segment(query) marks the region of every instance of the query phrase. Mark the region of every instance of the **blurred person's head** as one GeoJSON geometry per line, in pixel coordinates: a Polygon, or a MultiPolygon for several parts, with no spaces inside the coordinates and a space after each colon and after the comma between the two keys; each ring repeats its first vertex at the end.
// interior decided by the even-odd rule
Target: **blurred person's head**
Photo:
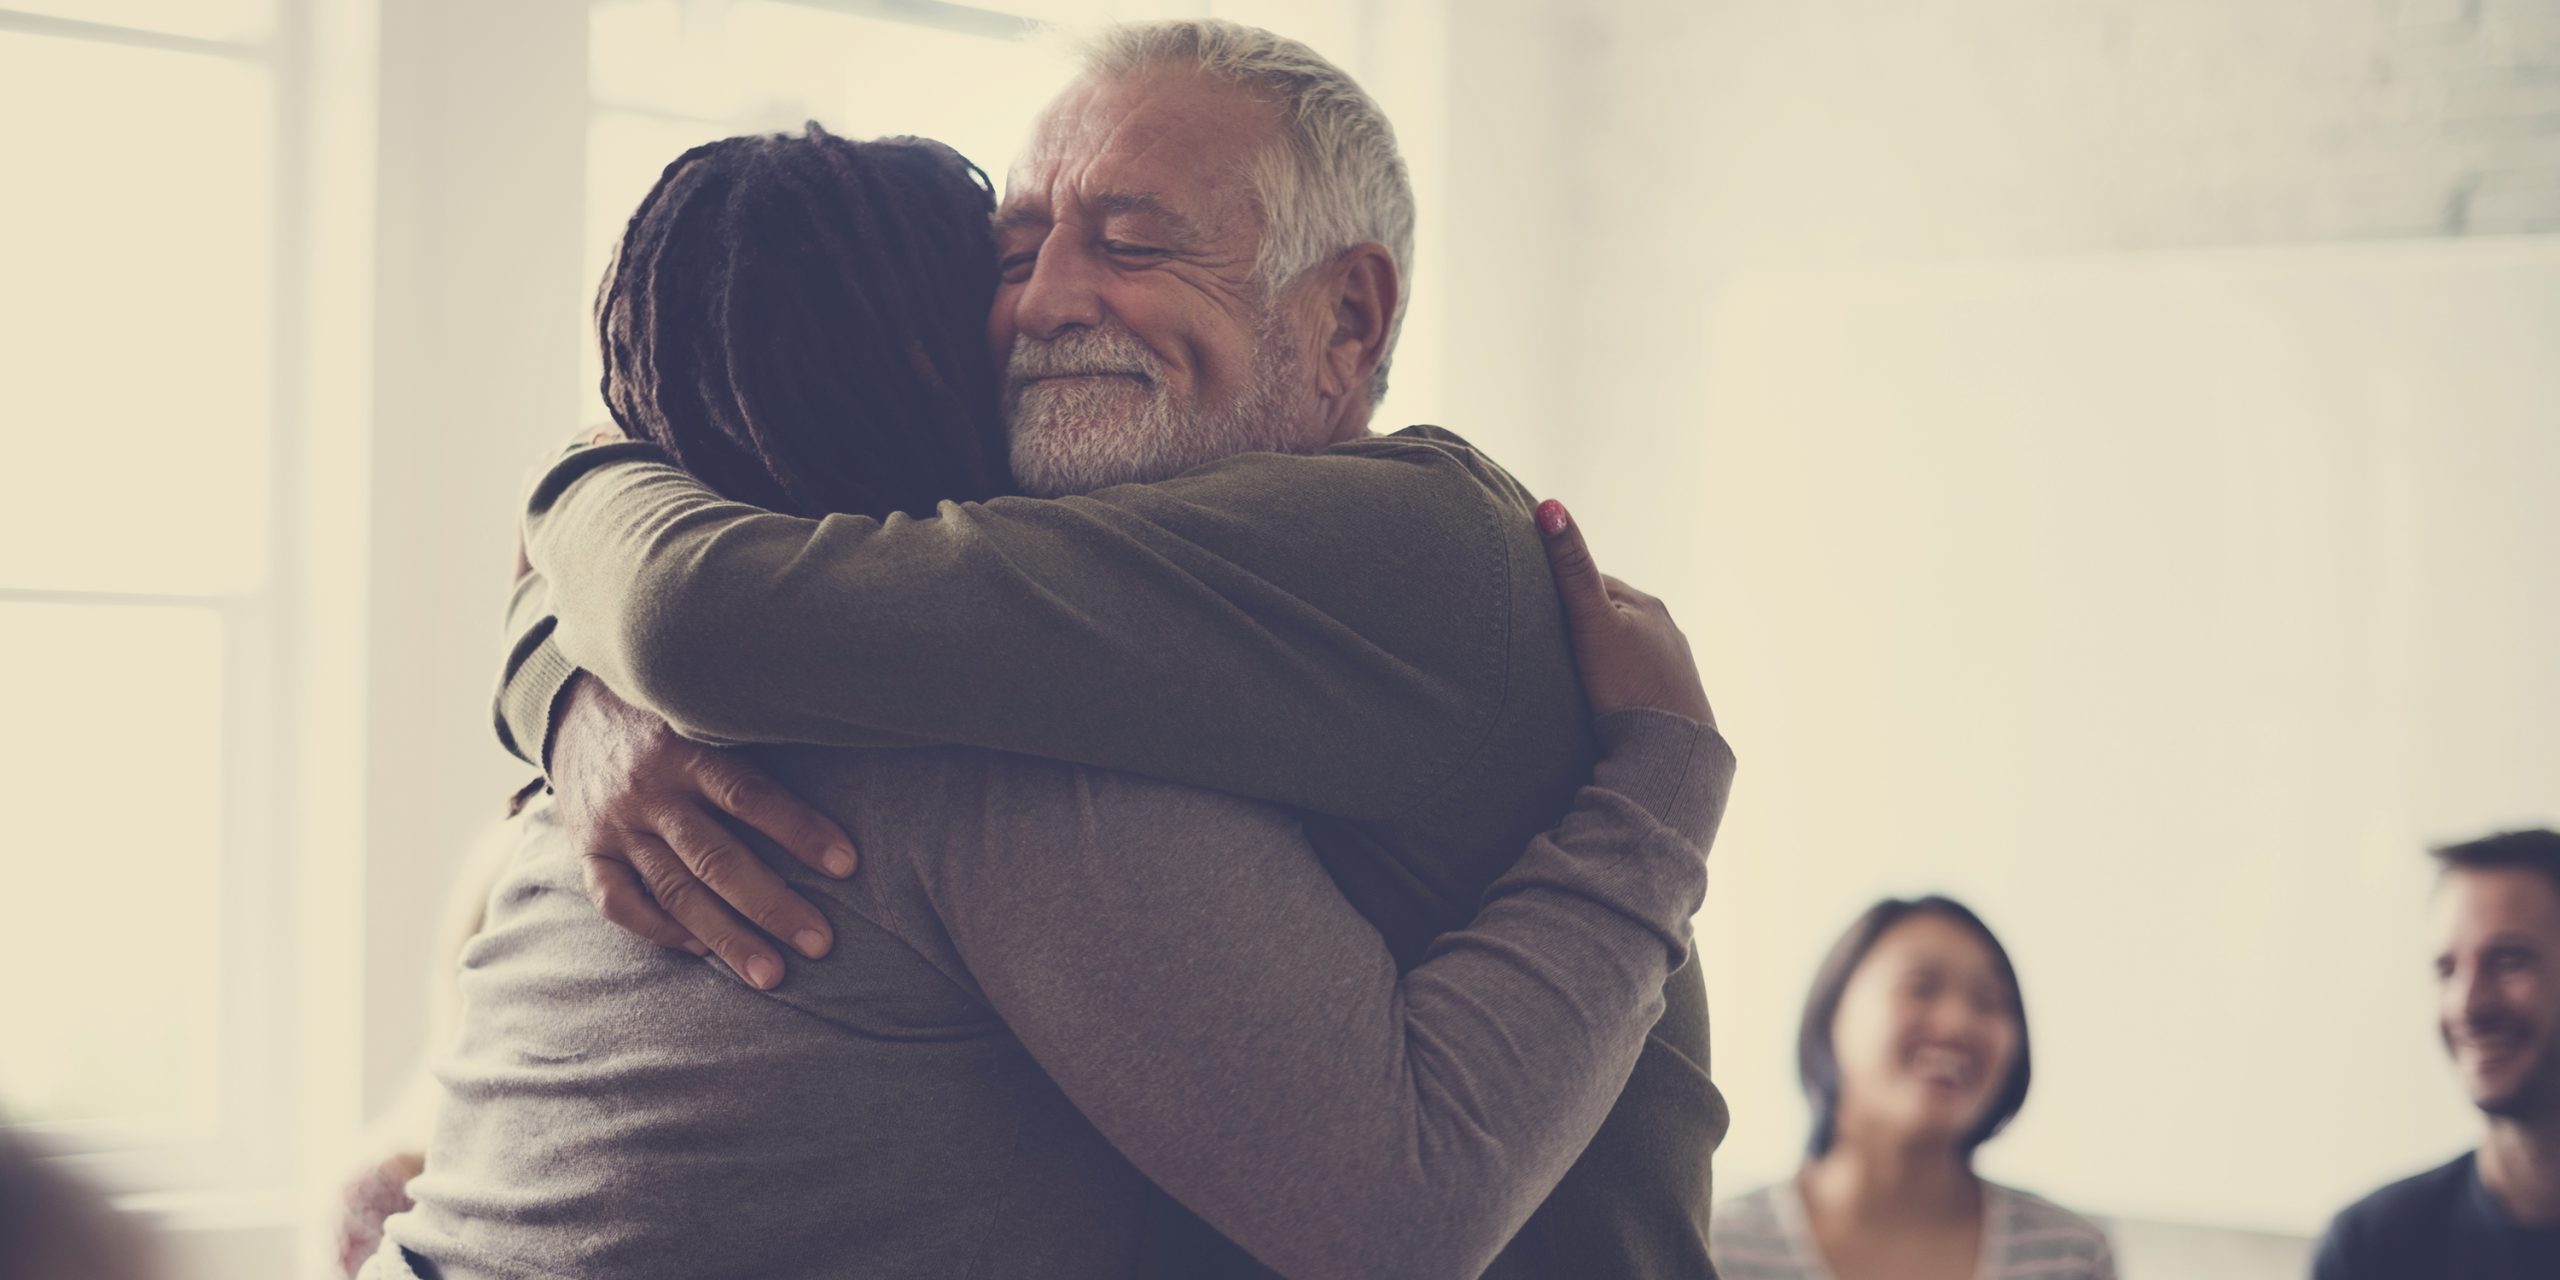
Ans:
{"type": "Polygon", "coordinates": [[[632,216],[600,287],[596,307],[605,401],[625,434],[658,444],[710,487],[735,500],[794,514],[928,512],[939,499],[977,500],[1010,490],[994,369],[982,332],[996,281],[991,189],[983,173],[945,145],[911,137],[853,143],[811,123],[803,134],[735,137],[695,147],[672,162],[632,216]]]}
{"type": "Polygon", "coordinates": [[[2527,829],[2434,849],[2440,871],[2435,903],[2439,1032],[2471,1102],[2490,1117],[2528,1122],[2560,1120],[2560,832],[2527,829]]]}
{"type": "Polygon", "coordinates": [[[1973,911],[1944,896],[1882,900],[1857,918],[1823,960],[1807,999],[1798,1039],[1798,1072],[1814,1114],[1808,1154],[1820,1158],[1844,1140],[1905,1146],[1945,1144],[1963,1161],[2014,1117],[2026,1098],[2031,1072],[2028,1030],[2017,976],[2003,946],[1973,911]]]}
{"type": "Polygon", "coordinates": [[[0,1276],[12,1280],[147,1280],[158,1273],[155,1249],[140,1226],[112,1207],[99,1192],[69,1174],[44,1149],[21,1133],[0,1124],[0,1276]]]}
{"type": "Polygon", "coordinates": [[[1302,43],[1230,22],[1202,19],[1108,26],[1089,46],[1081,75],[1039,116],[1028,153],[1010,174],[998,226],[1004,273],[987,337],[1007,366],[1003,391],[1015,472],[1028,492],[1051,495],[1165,477],[1240,451],[1311,451],[1361,434],[1385,385],[1412,255],[1414,212],[1409,180],[1384,113],[1353,80],[1302,43]]]}

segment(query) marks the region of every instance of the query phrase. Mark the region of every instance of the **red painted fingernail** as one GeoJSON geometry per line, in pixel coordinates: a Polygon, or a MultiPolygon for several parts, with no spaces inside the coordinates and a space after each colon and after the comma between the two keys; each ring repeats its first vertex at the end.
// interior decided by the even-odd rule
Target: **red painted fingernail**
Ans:
{"type": "Polygon", "coordinates": [[[1536,519],[1544,535],[1550,537],[1560,534],[1570,525],[1570,518],[1561,502],[1551,499],[1539,504],[1535,512],[1536,519]]]}

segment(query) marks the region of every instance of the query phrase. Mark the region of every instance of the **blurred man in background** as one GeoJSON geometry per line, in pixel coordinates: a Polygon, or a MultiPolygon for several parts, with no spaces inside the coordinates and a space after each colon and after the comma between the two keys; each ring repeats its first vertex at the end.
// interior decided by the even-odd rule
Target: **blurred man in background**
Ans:
{"type": "Polygon", "coordinates": [[[2441,870],[2437,892],[2439,1031],[2463,1086],[2488,1123],[2481,1147],[2435,1169],[2385,1187],[2340,1213],[2321,1243],[2314,1280],[2409,1280],[2456,1276],[2469,1280],[2545,1280],[2560,1275],[2560,833],[2532,829],[2492,836],[2435,851],[2441,870]]]}

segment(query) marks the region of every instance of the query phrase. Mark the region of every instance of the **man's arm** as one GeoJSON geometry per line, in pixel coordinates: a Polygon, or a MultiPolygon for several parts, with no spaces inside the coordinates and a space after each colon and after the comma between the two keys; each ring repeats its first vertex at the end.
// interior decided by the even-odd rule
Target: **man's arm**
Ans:
{"type": "Polygon", "coordinates": [[[782,960],[764,937],[784,939],[812,959],[832,947],[832,927],[824,916],[736,840],[727,820],[758,829],[811,868],[839,877],[852,874],[859,857],[841,828],[767,777],[743,753],[681,740],[654,714],[637,710],[568,663],[553,642],[547,589],[520,542],[506,629],[512,639],[499,688],[497,726],[501,744],[546,774],[552,775],[551,729],[563,717],[578,714],[585,729],[564,768],[602,774],[600,784],[570,786],[561,798],[565,823],[580,847],[589,895],[608,920],[659,945],[720,956],[731,970],[768,989],[781,979],[782,960]],[[595,802],[635,783],[655,787],[652,802],[620,811],[595,802]]]}
{"type": "Polygon", "coordinates": [[[552,638],[557,620],[552,616],[547,581],[533,567],[520,542],[518,569],[506,612],[505,631],[510,643],[504,656],[494,708],[495,727],[501,746],[523,761],[547,773],[549,766],[549,743],[564,691],[577,671],[552,638]]]}
{"type": "MultiPolygon", "coordinates": [[[[1510,614],[1507,529],[1527,513],[1472,468],[1462,445],[1385,436],[1314,457],[1243,455],[1161,484],[1117,487],[1086,498],[947,505],[935,519],[790,518],[727,502],[634,444],[572,454],[536,487],[527,535],[559,621],[550,644],[621,694],[701,740],[834,743],[960,742],[1113,767],[1362,819],[1388,817],[1418,802],[1462,768],[1501,705],[1510,614]]],[[[507,698],[517,708],[544,705],[537,687],[560,672],[537,641],[523,652],[535,696],[507,698]]]]}
{"type": "Polygon", "coordinates": [[[1687,956],[1687,922],[1704,895],[1704,855],[1729,785],[1733,757],[1712,729],[1661,711],[1627,711],[1601,723],[1609,754],[1560,828],[1535,840],[1465,928],[1440,939],[1423,965],[1400,977],[1381,940],[1341,898],[1285,812],[1141,778],[998,760],[1021,793],[987,809],[995,825],[967,856],[924,861],[925,888],[970,979],[1079,1108],[1149,1178],[1263,1262],[1286,1274],[1478,1275],[1564,1174],[1608,1113],[1663,1005],[1662,984],[1687,956]]]}

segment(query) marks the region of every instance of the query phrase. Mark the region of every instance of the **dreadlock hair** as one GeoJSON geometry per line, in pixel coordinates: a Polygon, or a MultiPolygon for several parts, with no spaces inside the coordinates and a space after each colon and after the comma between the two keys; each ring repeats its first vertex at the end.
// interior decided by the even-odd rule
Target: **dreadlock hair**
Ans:
{"type": "Polygon", "coordinates": [[[946,145],[915,137],[849,142],[810,122],[803,133],[734,137],[694,147],[669,164],[632,216],[599,288],[594,312],[603,356],[602,396],[623,432],[666,449],[676,463],[727,498],[793,515],[929,513],[941,499],[978,500],[1012,490],[985,322],[999,274],[991,227],[993,191],[984,173],[946,145]]]}

